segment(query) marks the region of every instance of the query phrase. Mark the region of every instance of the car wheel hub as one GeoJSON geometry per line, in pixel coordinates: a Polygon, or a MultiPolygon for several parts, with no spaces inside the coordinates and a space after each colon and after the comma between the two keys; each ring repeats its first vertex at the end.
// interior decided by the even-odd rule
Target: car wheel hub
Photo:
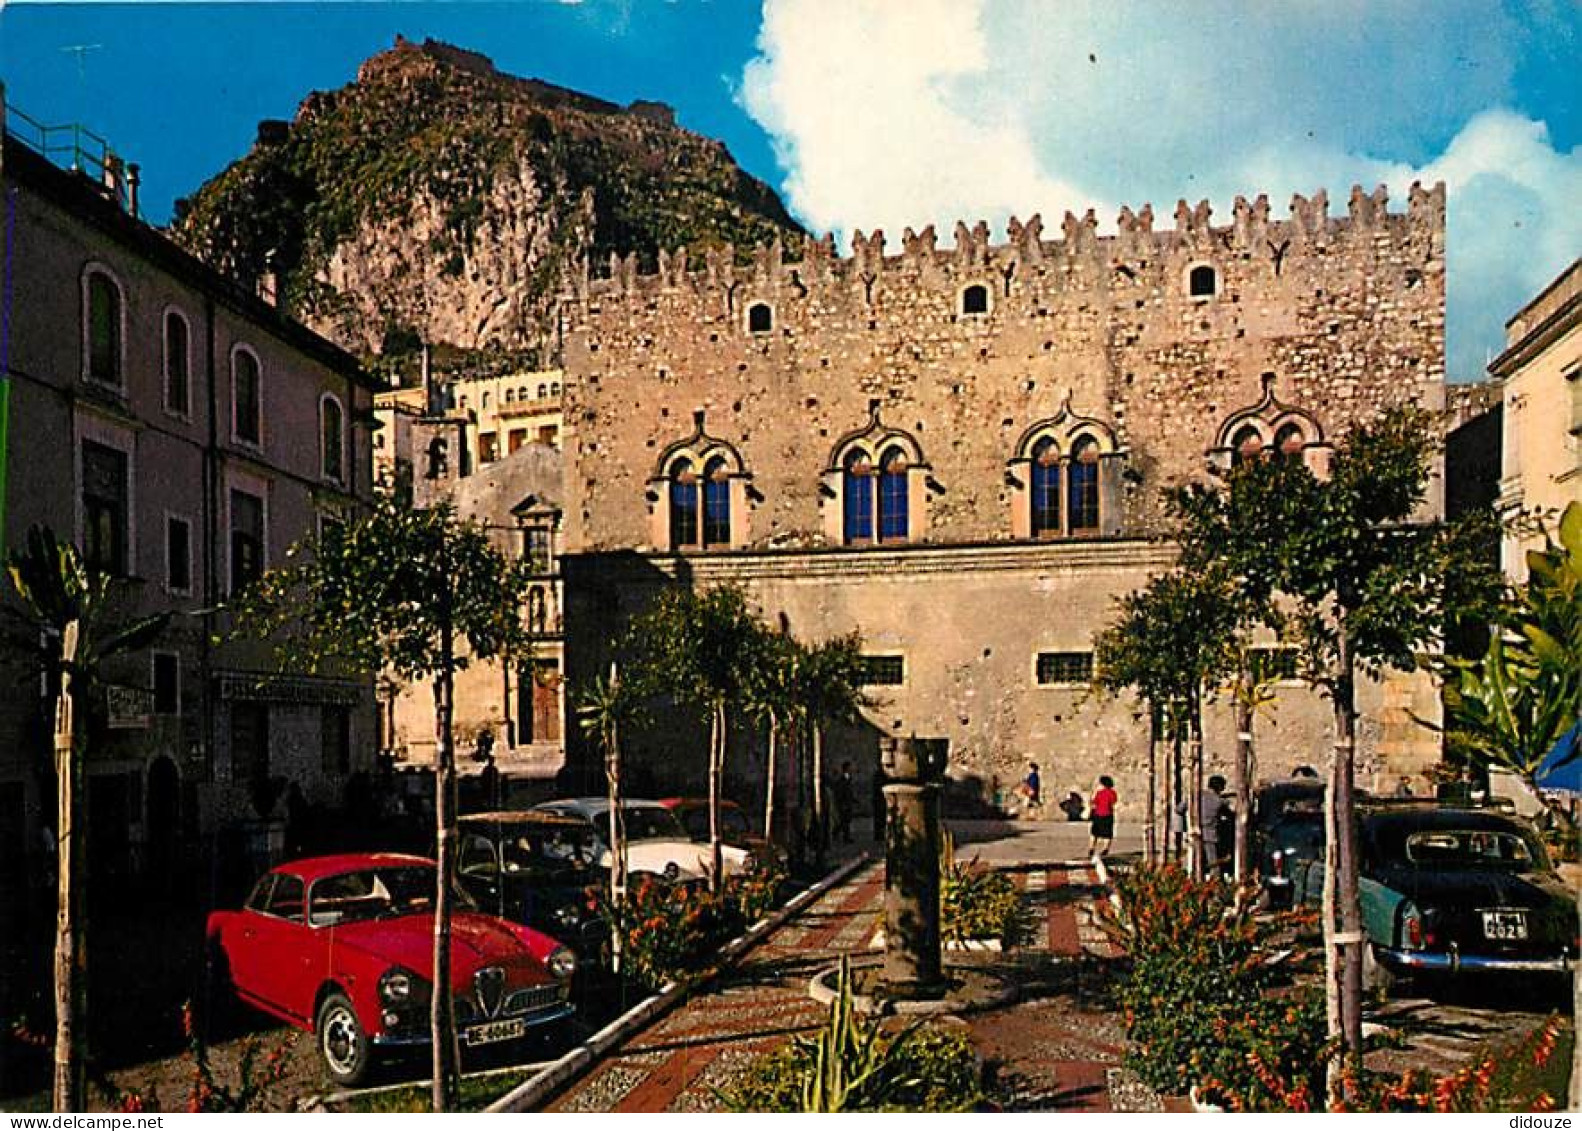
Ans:
{"type": "Polygon", "coordinates": [[[355,1018],[346,1009],[335,1009],[326,1016],[321,1044],[326,1058],[334,1070],[341,1073],[349,1072],[355,1065],[359,1056],[360,1036],[355,1018]]]}

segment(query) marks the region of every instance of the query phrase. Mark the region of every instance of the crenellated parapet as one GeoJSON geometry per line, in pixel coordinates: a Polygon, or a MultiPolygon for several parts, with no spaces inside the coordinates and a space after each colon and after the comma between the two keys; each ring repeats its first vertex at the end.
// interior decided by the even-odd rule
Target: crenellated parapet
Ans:
{"type": "Polygon", "coordinates": [[[591,278],[584,263],[568,273],[566,297],[573,300],[649,299],[663,292],[693,294],[706,310],[736,310],[748,296],[814,298],[837,302],[847,295],[870,305],[888,288],[938,287],[943,294],[974,281],[1003,281],[1007,295],[1014,287],[1049,290],[1138,283],[1151,273],[1164,280],[1183,265],[1234,260],[1254,263],[1278,279],[1304,256],[1321,253],[1331,260],[1353,251],[1373,262],[1394,244],[1420,267],[1443,258],[1445,211],[1445,185],[1412,184],[1404,212],[1390,212],[1388,191],[1382,184],[1370,193],[1358,185],[1351,190],[1344,216],[1331,215],[1327,191],[1292,196],[1285,218],[1273,217],[1268,196],[1236,197],[1227,223],[1216,225],[1209,201],[1175,203],[1172,224],[1156,228],[1153,205],[1120,208],[1113,232],[1100,234],[1095,212],[1065,213],[1056,238],[1045,239],[1043,218],[1009,219],[1005,243],[992,243],[988,223],[955,223],[950,246],[942,246],[935,226],[904,230],[897,254],[881,229],[854,231],[849,256],[840,256],[830,235],[804,241],[796,259],[778,241],[755,248],[744,266],[728,244],[659,254],[657,272],[641,272],[635,255],[611,255],[605,275],[591,278]]]}

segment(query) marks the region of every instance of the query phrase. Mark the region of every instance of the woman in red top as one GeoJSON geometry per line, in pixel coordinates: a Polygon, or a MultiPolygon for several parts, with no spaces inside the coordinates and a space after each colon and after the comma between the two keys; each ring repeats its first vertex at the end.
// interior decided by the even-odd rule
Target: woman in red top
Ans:
{"type": "Polygon", "coordinates": [[[1107,774],[1099,778],[1099,788],[1094,794],[1090,803],[1092,837],[1089,851],[1091,856],[1102,856],[1108,849],[1114,833],[1114,810],[1117,800],[1113,781],[1107,774]]]}

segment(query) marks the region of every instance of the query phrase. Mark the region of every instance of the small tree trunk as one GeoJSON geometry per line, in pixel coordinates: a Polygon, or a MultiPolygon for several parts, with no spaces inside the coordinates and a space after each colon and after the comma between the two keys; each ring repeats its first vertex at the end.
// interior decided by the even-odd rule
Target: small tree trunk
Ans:
{"type": "Polygon", "coordinates": [[[72,620],[63,632],[59,686],[55,707],[54,752],[57,782],[57,923],[54,964],[56,1028],[52,1108],[59,1113],[85,1111],[86,1015],[86,959],[82,916],[85,892],[86,825],[83,819],[76,713],[79,682],[74,670],[78,658],[79,624],[72,620]]]}
{"type": "Polygon", "coordinates": [[[765,840],[772,840],[773,832],[773,819],[776,791],[778,723],[775,713],[771,711],[769,717],[768,745],[766,775],[765,802],[763,833],[765,840]]]}
{"type": "Polygon", "coordinates": [[[1244,662],[1240,676],[1236,707],[1237,742],[1235,764],[1233,769],[1236,800],[1235,811],[1234,875],[1238,886],[1251,878],[1250,831],[1254,753],[1253,744],[1253,682],[1251,673],[1244,662]]]}
{"type": "Polygon", "coordinates": [[[1178,722],[1173,712],[1169,715],[1170,729],[1170,755],[1165,784],[1165,832],[1163,858],[1167,863],[1178,859],[1178,828],[1184,819],[1184,811],[1181,807],[1182,764],[1182,741],[1178,722]]]}
{"type": "MultiPolygon", "coordinates": [[[[622,803],[622,768],[618,723],[611,720],[606,738],[605,767],[608,788],[611,895],[614,912],[610,939],[612,969],[617,975],[621,972],[624,943],[623,923],[627,881],[627,856],[622,803]]],[[[616,686],[617,674],[613,663],[611,669],[611,687],[616,686]]]]}
{"type": "Polygon", "coordinates": [[[1347,1098],[1338,1094],[1343,1085],[1342,1067],[1347,1060],[1356,1063],[1361,1057],[1362,949],[1366,944],[1361,916],[1356,830],[1354,818],[1355,737],[1354,672],[1349,638],[1343,625],[1337,633],[1337,676],[1331,689],[1336,733],[1326,800],[1327,830],[1325,896],[1333,901],[1333,910],[1326,908],[1326,923],[1334,923],[1333,934],[1326,939],[1326,975],[1333,988],[1330,1035],[1341,1037],[1342,1056],[1331,1064],[1329,1079],[1331,1100],[1347,1098]]]}
{"type": "Polygon", "coordinates": [[[1202,807],[1201,800],[1204,787],[1204,761],[1200,691],[1194,688],[1189,700],[1188,709],[1190,775],[1190,793],[1187,799],[1187,825],[1189,840],[1189,865],[1191,876],[1201,880],[1206,874],[1208,862],[1205,858],[1205,839],[1202,824],[1202,807]]]}
{"type": "Polygon", "coordinates": [[[436,765],[435,804],[437,852],[437,885],[434,919],[434,953],[431,1013],[432,1069],[432,1109],[438,1113],[453,1109],[459,1097],[458,1060],[451,973],[451,889],[454,819],[452,804],[455,782],[453,719],[454,639],[448,615],[448,593],[442,593],[441,669],[433,685],[440,733],[436,765]]]}
{"type": "Polygon", "coordinates": [[[1157,708],[1150,708],[1148,761],[1146,839],[1146,859],[1150,865],[1157,865],[1159,861],[1157,827],[1157,768],[1160,733],[1160,716],[1157,708]]]}
{"type": "Polygon", "coordinates": [[[721,789],[726,735],[726,710],[723,703],[716,703],[713,710],[709,774],[710,841],[711,867],[710,885],[714,894],[719,895],[723,889],[723,857],[720,814],[721,789]]]}

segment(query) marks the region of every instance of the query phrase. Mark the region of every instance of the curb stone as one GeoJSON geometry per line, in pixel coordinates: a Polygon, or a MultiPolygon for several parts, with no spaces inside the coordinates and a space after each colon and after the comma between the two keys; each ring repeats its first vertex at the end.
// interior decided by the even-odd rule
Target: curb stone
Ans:
{"type": "MultiPolygon", "coordinates": [[[[486,1107],[485,1113],[531,1112],[548,1097],[586,1073],[610,1050],[666,1012],[707,979],[690,982],[671,982],[527,1080],[486,1107]]],[[[720,958],[729,963],[838,884],[870,862],[870,854],[864,853],[837,868],[776,912],[721,948],[720,958]]]]}

